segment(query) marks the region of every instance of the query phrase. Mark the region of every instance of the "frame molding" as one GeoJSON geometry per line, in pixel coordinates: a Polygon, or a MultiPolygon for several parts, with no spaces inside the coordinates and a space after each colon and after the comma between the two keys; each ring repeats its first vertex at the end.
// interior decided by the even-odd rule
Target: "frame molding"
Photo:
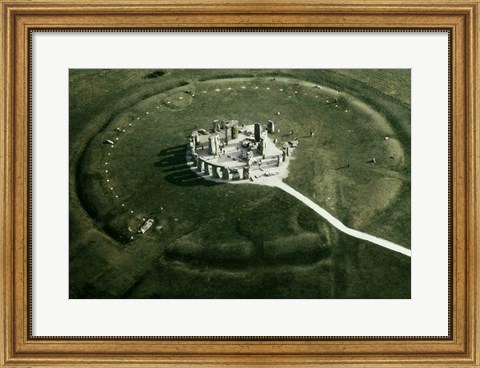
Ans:
{"type": "Polygon", "coordinates": [[[479,0],[456,1],[451,3],[444,0],[424,1],[342,1],[330,4],[320,1],[244,1],[240,4],[220,0],[182,1],[150,0],[134,5],[124,0],[90,0],[86,2],[50,0],[19,1],[1,0],[2,63],[0,102],[3,120],[0,131],[0,178],[0,201],[1,261],[2,288],[0,310],[2,316],[0,366],[104,366],[157,367],[164,364],[187,365],[297,365],[308,366],[322,364],[333,366],[361,365],[392,366],[441,366],[480,367],[479,331],[480,310],[478,242],[478,180],[480,158],[478,70],[479,0]],[[449,30],[451,37],[451,67],[452,193],[452,237],[454,245],[452,252],[452,333],[449,339],[374,339],[298,341],[287,339],[279,341],[249,338],[242,341],[203,340],[199,341],[127,340],[120,338],[85,339],[77,340],[59,337],[51,339],[31,338],[28,329],[29,301],[28,272],[28,244],[31,225],[28,214],[30,197],[29,178],[31,166],[29,140],[29,35],[32,30],[77,29],[92,31],[96,29],[165,28],[214,28],[221,30],[233,27],[268,27],[295,28],[309,27],[354,29],[364,31],[398,28],[414,30],[449,30]]]}

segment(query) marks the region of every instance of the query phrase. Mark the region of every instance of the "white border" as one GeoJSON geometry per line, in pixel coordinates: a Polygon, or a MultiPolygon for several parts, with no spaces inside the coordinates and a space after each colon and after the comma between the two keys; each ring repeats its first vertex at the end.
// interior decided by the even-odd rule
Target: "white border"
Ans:
{"type": "Polygon", "coordinates": [[[288,336],[446,336],[448,332],[448,108],[448,33],[233,33],[34,33],[33,40],[33,336],[288,336]],[[412,300],[68,300],[68,68],[382,68],[412,68],[412,300]]]}

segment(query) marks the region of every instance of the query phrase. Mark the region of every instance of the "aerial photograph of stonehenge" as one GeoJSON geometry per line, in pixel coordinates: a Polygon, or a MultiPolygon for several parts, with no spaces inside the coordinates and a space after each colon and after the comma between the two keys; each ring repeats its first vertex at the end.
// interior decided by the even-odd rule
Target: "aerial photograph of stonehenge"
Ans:
{"type": "Polygon", "coordinates": [[[69,299],[409,299],[411,295],[411,74],[408,69],[69,69],[69,299]]]}

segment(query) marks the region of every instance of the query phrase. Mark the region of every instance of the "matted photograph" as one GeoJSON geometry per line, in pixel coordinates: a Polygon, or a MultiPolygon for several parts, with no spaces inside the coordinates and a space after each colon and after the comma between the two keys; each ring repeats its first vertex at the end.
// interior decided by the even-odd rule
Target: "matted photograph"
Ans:
{"type": "Polygon", "coordinates": [[[411,292],[411,69],[69,69],[69,299],[410,299],[411,292]]]}
{"type": "Polygon", "coordinates": [[[478,0],[385,2],[378,0],[340,2],[185,0],[108,1],[0,0],[3,61],[0,140],[0,234],[2,292],[0,296],[2,323],[0,366],[60,367],[273,366],[318,367],[480,367],[479,341],[478,183],[480,164],[478,46],[478,0]]]}

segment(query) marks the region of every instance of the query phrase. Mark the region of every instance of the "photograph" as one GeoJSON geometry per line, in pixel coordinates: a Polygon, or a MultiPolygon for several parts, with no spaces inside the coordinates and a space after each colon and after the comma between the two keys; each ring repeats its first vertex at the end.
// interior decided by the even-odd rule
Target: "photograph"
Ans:
{"type": "Polygon", "coordinates": [[[479,0],[386,2],[382,0],[308,1],[143,0],[140,4],[125,0],[62,1],[58,0],[1,0],[3,69],[0,108],[4,117],[0,132],[0,187],[1,309],[0,366],[117,368],[178,367],[291,367],[381,368],[424,367],[480,368],[479,219],[480,138],[479,119],[479,0]]]}
{"type": "Polygon", "coordinates": [[[411,299],[411,69],[69,69],[69,299],[411,299]]]}

